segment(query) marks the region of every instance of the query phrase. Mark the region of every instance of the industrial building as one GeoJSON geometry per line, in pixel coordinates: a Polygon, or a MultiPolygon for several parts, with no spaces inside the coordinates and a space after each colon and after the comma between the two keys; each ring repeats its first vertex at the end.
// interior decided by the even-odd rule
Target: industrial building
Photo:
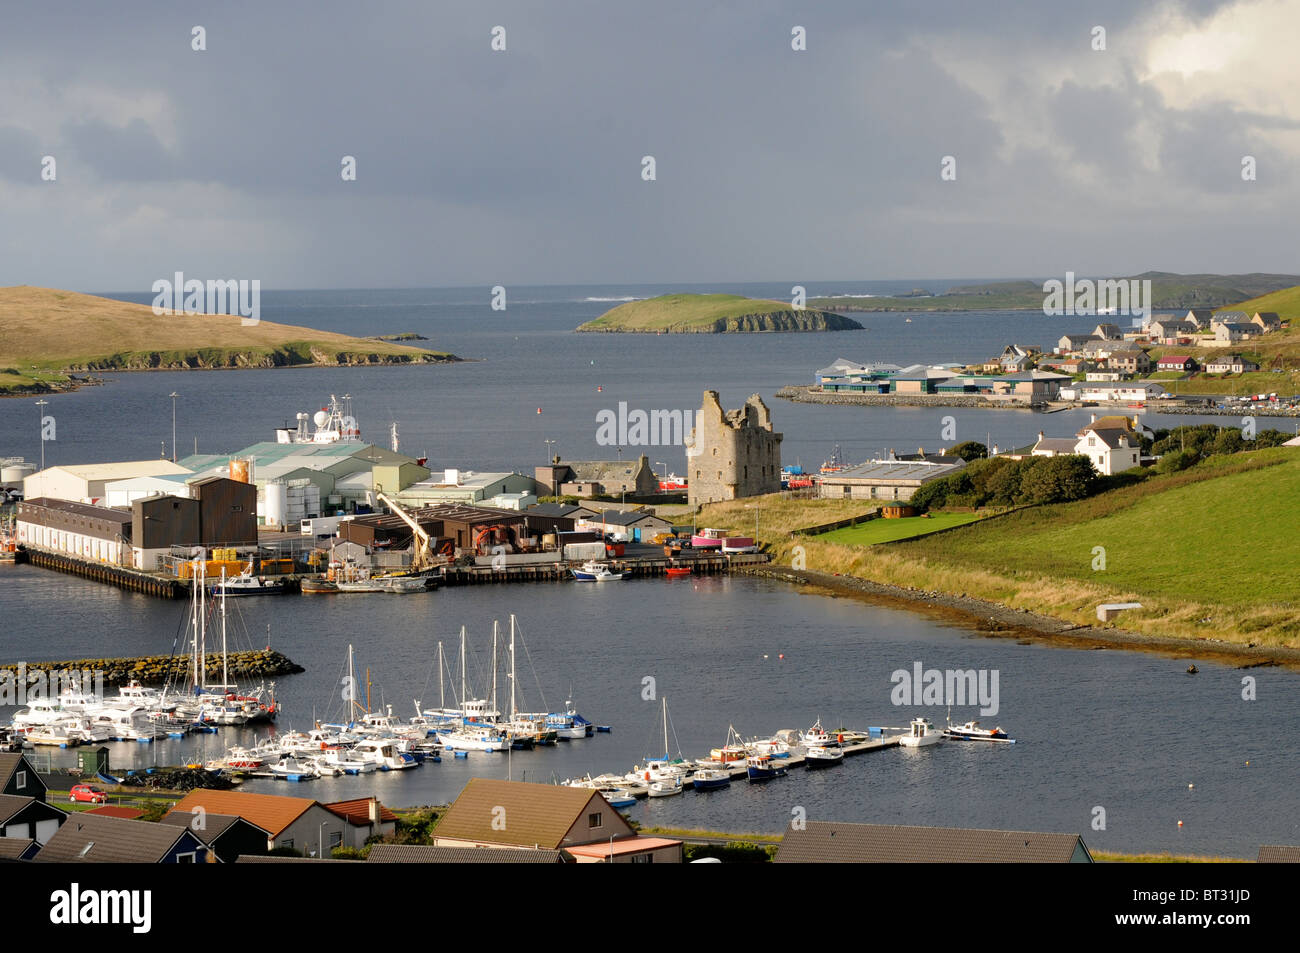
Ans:
{"type": "Polygon", "coordinates": [[[117,565],[132,565],[132,514],[126,511],[55,498],[37,497],[17,504],[16,520],[17,540],[20,545],[117,565]]]}
{"type": "Polygon", "coordinates": [[[24,497],[31,500],[39,497],[100,505],[106,502],[106,485],[112,482],[142,477],[177,475],[190,476],[191,468],[163,459],[150,460],[58,466],[53,466],[27,476],[23,480],[24,497]]]}
{"type": "Polygon", "coordinates": [[[818,495],[824,499],[856,499],[907,500],[924,484],[948,475],[959,469],[965,463],[936,463],[925,460],[911,461],[874,460],[836,472],[823,474],[818,495]]]}
{"type": "Polygon", "coordinates": [[[543,494],[587,497],[602,495],[611,496],[625,494],[648,496],[659,492],[659,482],[646,455],[642,454],[634,460],[598,461],[562,461],[558,456],[548,465],[535,468],[535,477],[543,494]]]}
{"type": "Polygon", "coordinates": [[[435,471],[425,478],[406,486],[392,495],[400,504],[420,507],[443,503],[478,504],[499,500],[509,508],[520,509],[535,501],[539,493],[549,493],[548,488],[534,478],[518,473],[494,472],[482,473],[469,470],[448,468],[435,471]]]}

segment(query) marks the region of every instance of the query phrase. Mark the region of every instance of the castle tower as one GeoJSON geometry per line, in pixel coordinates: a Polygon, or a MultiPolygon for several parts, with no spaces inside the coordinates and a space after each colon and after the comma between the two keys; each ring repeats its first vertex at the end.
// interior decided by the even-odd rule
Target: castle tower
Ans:
{"type": "Polygon", "coordinates": [[[774,432],[769,409],[758,394],[753,394],[739,410],[723,411],[717,391],[706,391],[687,446],[689,491],[688,500],[693,505],[778,492],[781,486],[780,444],[784,435],[774,432]]]}

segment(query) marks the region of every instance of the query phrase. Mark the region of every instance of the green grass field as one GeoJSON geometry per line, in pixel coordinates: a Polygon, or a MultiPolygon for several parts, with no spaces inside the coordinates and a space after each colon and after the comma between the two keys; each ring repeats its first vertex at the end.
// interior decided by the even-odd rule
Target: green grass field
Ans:
{"type": "Polygon", "coordinates": [[[730,330],[752,330],[743,323],[752,324],[756,316],[779,316],[782,320],[799,322],[810,330],[831,330],[861,328],[853,319],[808,308],[797,312],[789,302],[785,302],[725,294],[671,294],[640,301],[627,302],[580,326],[578,331],[689,332],[708,332],[730,330]]]}
{"type": "Polygon", "coordinates": [[[865,546],[908,539],[923,536],[937,531],[967,524],[980,518],[979,514],[938,512],[927,518],[922,516],[893,519],[880,518],[820,535],[819,540],[847,545],[865,546]]]}
{"type": "Polygon", "coordinates": [[[1118,624],[1136,632],[1182,638],[1212,638],[1269,645],[1300,646],[1300,602],[1292,575],[1300,557],[1300,450],[1275,448],[1216,458],[1178,474],[1159,476],[1079,502],[1027,508],[987,522],[977,522],[933,538],[922,537],[883,547],[850,546],[811,536],[805,542],[808,568],[855,575],[885,583],[965,593],[1083,624],[1096,624],[1095,605],[1108,601],[1138,601],[1144,608],[1125,613],[1118,624]]]}

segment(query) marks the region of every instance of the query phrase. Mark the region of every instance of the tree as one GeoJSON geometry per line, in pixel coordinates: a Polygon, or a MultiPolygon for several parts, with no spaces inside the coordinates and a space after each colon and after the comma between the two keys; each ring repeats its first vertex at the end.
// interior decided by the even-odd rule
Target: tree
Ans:
{"type": "Polygon", "coordinates": [[[1097,484],[1098,475],[1087,457],[1073,454],[1053,457],[1040,457],[1025,462],[1029,464],[1021,474],[1019,503],[1045,503],[1064,502],[1082,499],[1090,495],[1097,484]]]}
{"type": "Polygon", "coordinates": [[[987,446],[976,441],[967,441],[953,447],[946,452],[946,456],[956,456],[967,462],[988,458],[987,446]]]}

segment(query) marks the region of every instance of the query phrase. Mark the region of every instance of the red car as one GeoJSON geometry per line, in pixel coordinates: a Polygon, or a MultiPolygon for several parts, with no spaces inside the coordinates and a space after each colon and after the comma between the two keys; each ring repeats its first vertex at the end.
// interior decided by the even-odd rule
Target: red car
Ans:
{"type": "Polygon", "coordinates": [[[107,795],[100,790],[89,785],[83,784],[78,784],[71,788],[69,800],[72,802],[86,802],[98,804],[106,803],[107,799],[107,795]]]}

